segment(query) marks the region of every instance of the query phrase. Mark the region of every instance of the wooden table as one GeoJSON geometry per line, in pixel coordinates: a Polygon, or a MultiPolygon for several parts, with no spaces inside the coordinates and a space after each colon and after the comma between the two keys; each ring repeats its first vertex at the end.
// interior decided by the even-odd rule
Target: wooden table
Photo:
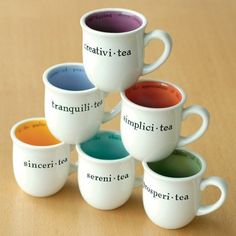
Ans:
{"type": "MultiPolygon", "coordinates": [[[[236,221],[236,180],[235,176],[236,166],[236,112],[235,105],[236,99],[236,0],[167,0],[109,1],[43,0],[39,1],[25,0],[0,1],[0,104],[0,235],[20,235],[24,236],[41,235],[162,235],[236,235],[235,225],[236,221]],[[173,51],[167,62],[159,69],[144,77],[170,81],[178,84],[188,93],[188,100],[186,106],[192,104],[200,104],[208,109],[211,115],[211,122],[208,132],[201,138],[188,147],[204,156],[208,164],[206,176],[217,175],[226,179],[229,185],[229,193],[226,203],[218,210],[211,214],[197,218],[188,226],[179,230],[165,230],[154,225],[146,216],[142,204],[141,189],[134,190],[130,200],[123,206],[118,209],[110,211],[97,210],[86,204],[78,191],[76,175],[70,176],[64,188],[54,196],[46,198],[34,198],[25,194],[17,185],[14,178],[12,164],[12,144],[9,134],[10,127],[18,121],[26,118],[44,115],[44,87],[41,79],[43,71],[51,65],[64,62],[82,62],[81,43],[82,36],[79,21],[82,14],[90,10],[104,7],[120,7],[133,9],[143,13],[149,20],[147,31],[158,28],[168,31],[173,39],[173,51]]],[[[146,51],[146,62],[151,62],[156,58],[157,52],[161,52],[161,44],[151,42],[146,51]]],[[[183,134],[191,133],[199,126],[200,120],[193,116],[185,121],[183,127],[183,134]]],[[[219,191],[210,187],[203,193],[203,202],[212,204],[219,196],[219,191]]],[[[119,101],[119,93],[113,93],[107,97],[105,109],[109,109],[119,101]]],[[[119,117],[102,126],[103,129],[119,129],[119,117]]],[[[141,175],[142,169],[139,164],[137,173],[141,175]]],[[[77,159],[77,154],[73,152],[73,160],[77,159]]]]}

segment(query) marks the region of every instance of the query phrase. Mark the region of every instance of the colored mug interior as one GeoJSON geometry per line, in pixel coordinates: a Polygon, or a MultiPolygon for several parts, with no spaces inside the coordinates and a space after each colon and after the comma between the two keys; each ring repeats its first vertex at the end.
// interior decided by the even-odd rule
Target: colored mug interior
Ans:
{"type": "Polygon", "coordinates": [[[69,65],[61,65],[57,67],[55,67],[51,70],[49,72],[47,75],[47,79],[49,83],[58,88],[66,90],[74,91],[78,91],[87,90],[95,87],[89,80],[86,74],[82,65],[71,65],[67,64],[69,65]]]}
{"type": "Polygon", "coordinates": [[[182,99],[182,95],[180,91],[178,89],[171,85],[163,82],[157,81],[142,81],[144,82],[139,82],[127,89],[125,92],[126,97],[131,101],[136,104],[144,107],[155,108],[165,108],[177,105],[182,99]]]}
{"type": "Polygon", "coordinates": [[[86,17],[85,22],[86,25],[90,28],[94,30],[103,32],[112,33],[120,33],[132,31],[140,27],[143,23],[141,18],[131,13],[123,11],[104,11],[100,12],[94,13],[86,17]]]}
{"type": "Polygon", "coordinates": [[[186,151],[182,150],[175,150],[171,155],[164,159],[156,162],[151,162],[147,163],[149,168],[156,173],[163,176],[177,178],[181,178],[188,177],[192,176],[196,174],[202,169],[202,165],[199,159],[194,155],[186,151]]]}
{"type": "Polygon", "coordinates": [[[28,144],[36,146],[46,146],[58,144],[61,142],[55,138],[50,132],[47,126],[46,121],[42,119],[43,120],[34,120],[26,122],[18,126],[15,131],[16,138],[22,142],[28,144]]]}
{"type": "Polygon", "coordinates": [[[88,156],[99,159],[104,160],[114,160],[123,158],[129,155],[124,146],[121,139],[120,135],[116,133],[106,131],[108,132],[100,132],[98,133],[93,137],[87,141],[81,144],[80,146],[83,152],[87,154],[88,156]]]}

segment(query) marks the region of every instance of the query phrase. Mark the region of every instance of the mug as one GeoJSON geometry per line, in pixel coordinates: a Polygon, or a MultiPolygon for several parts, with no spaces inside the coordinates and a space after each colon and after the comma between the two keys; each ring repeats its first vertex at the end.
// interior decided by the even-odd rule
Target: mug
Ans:
{"type": "Polygon", "coordinates": [[[54,137],[50,132],[47,126],[45,119],[40,117],[23,120],[17,123],[13,126],[10,133],[13,143],[13,167],[15,178],[17,183],[24,192],[36,197],[44,197],[52,195],[59,191],[64,185],[70,172],[74,171],[74,166],[70,162],[70,145],[61,142],[54,137]]]}
{"type": "Polygon", "coordinates": [[[85,201],[92,206],[98,209],[105,210],[109,210],[117,208],[124,204],[129,198],[134,187],[142,184],[142,180],[139,178],[135,179],[135,161],[128,153],[123,146],[119,132],[107,131],[100,131],[95,136],[83,143],[76,146],[79,155],[78,164],[78,183],[81,194],[85,201]]]}
{"type": "Polygon", "coordinates": [[[129,87],[137,81],[140,75],[144,75],[153,71],[166,61],[171,52],[172,42],[168,33],[157,29],[149,33],[145,33],[145,29],[147,24],[147,19],[140,13],[130,10],[118,8],[106,8],[92,11],[87,13],[82,16],[80,22],[83,34],[83,43],[82,47],[83,59],[85,70],[92,83],[102,90],[108,92],[118,90],[123,90],[129,87]],[[156,61],[151,64],[144,64],[144,47],[153,39],[161,40],[164,45],[164,50],[161,56],[156,61]]]}
{"type": "Polygon", "coordinates": [[[205,178],[203,176],[206,169],[206,163],[200,155],[194,152],[182,149],[176,149],[172,154],[165,159],[155,162],[143,162],[144,172],[143,195],[143,203],[145,211],[147,215],[153,223],[161,227],[169,229],[175,229],[183,227],[192,221],[194,217],[209,214],[222,206],[226,198],[227,192],[227,183],[222,178],[214,176],[205,178]],[[207,186],[214,186],[220,189],[221,195],[215,203],[210,205],[200,205],[201,193],[207,186]]]}
{"type": "Polygon", "coordinates": [[[207,130],[209,121],[209,114],[206,109],[198,105],[189,106],[188,108],[183,108],[186,98],[184,91],[178,86],[168,82],[160,81],[151,81],[140,81],[131,87],[121,93],[122,102],[121,113],[121,119],[120,123],[122,140],[127,151],[136,159],[143,161],[154,161],[162,159],[166,157],[177,147],[181,147],[194,141],[202,135],[207,130]],[[180,137],[181,126],[182,120],[191,114],[199,115],[202,119],[202,123],[200,128],[195,133],[185,137],[180,137]]]}
{"type": "Polygon", "coordinates": [[[45,87],[45,117],[49,128],[53,135],[59,140],[69,144],[77,144],[86,140],[95,135],[100,126],[100,124],[108,121],[120,112],[120,107],[116,107],[110,112],[104,112],[104,98],[106,94],[95,87],[88,79],[82,64],[78,63],[63,63],[51,67],[46,70],[43,75],[43,80],[45,87]]]}

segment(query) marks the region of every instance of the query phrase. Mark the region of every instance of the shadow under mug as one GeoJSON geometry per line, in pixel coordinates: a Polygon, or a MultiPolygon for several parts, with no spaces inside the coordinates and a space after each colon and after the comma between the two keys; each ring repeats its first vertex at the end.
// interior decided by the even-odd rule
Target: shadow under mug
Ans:
{"type": "Polygon", "coordinates": [[[99,131],[94,137],[76,146],[77,151],[79,155],[78,164],[78,184],[82,196],[87,203],[96,208],[104,210],[109,210],[117,208],[127,202],[132,192],[133,188],[142,185],[142,178],[135,178],[135,161],[128,153],[123,146],[119,132],[109,131],[99,131]]]}
{"type": "Polygon", "coordinates": [[[121,93],[122,102],[120,127],[122,140],[127,151],[136,159],[143,161],[154,161],[162,159],[168,156],[175,148],[184,146],[194,141],[207,131],[209,120],[209,114],[206,109],[198,105],[193,105],[186,108],[183,108],[186,98],[185,92],[178,86],[169,82],[163,81],[157,81],[151,80],[147,81],[141,80],[126,90],[121,93]],[[193,114],[197,115],[202,118],[202,123],[199,129],[194,133],[186,137],[180,137],[182,121],[188,116],[193,114]]]}
{"type": "Polygon", "coordinates": [[[110,120],[120,112],[120,106],[115,107],[111,112],[104,112],[104,98],[107,94],[95,87],[88,79],[83,66],[81,63],[62,63],[51,67],[46,70],[43,75],[43,80],[45,87],[45,100],[44,104],[45,112],[45,116],[49,128],[53,135],[59,140],[69,144],[77,144],[86,140],[96,134],[101,124],[110,120]]]}
{"type": "Polygon", "coordinates": [[[70,155],[71,149],[70,145],[59,141],[51,134],[43,117],[39,117],[35,118],[26,119],[15,124],[11,129],[10,133],[13,143],[13,169],[15,178],[17,183],[24,192],[36,197],[44,197],[52,195],[59,191],[64,185],[69,174],[75,171],[75,166],[70,163],[70,155]]]}
{"type": "Polygon", "coordinates": [[[143,197],[143,203],[146,214],[152,222],[161,227],[171,229],[175,229],[183,227],[192,221],[195,216],[205,215],[210,213],[221,207],[225,200],[227,195],[227,183],[222,178],[214,176],[203,178],[206,168],[206,163],[200,155],[194,152],[182,149],[177,149],[169,156],[162,160],[154,162],[143,162],[144,172],[143,197]],[[214,186],[220,189],[221,195],[219,199],[214,203],[210,205],[201,205],[200,201],[201,199],[201,192],[208,186],[214,186]]]}
{"type": "Polygon", "coordinates": [[[107,92],[126,89],[136,82],[140,76],[152,72],[167,60],[171,52],[172,44],[171,38],[169,34],[161,30],[156,29],[149,33],[145,33],[145,29],[147,24],[147,19],[141,14],[132,10],[117,8],[107,8],[103,9],[99,9],[86,13],[81,17],[80,22],[83,34],[83,46],[82,44],[83,60],[84,66],[89,79],[100,89],[107,92]],[[152,39],[159,39],[164,45],[164,50],[160,57],[150,64],[144,64],[144,48],[152,39]]]}

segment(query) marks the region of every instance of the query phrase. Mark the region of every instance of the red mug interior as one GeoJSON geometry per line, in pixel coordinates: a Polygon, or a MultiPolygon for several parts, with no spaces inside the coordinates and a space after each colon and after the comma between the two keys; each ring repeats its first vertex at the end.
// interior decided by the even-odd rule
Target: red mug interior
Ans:
{"type": "Polygon", "coordinates": [[[171,85],[167,83],[158,81],[145,81],[143,82],[139,82],[134,85],[126,90],[125,89],[125,94],[127,98],[131,101],[136,104],[144,107],[155,108],[165,108],[173,106],[177,104],[182,100],[182,96],[180,91],[178,89],[171,85]]]}

